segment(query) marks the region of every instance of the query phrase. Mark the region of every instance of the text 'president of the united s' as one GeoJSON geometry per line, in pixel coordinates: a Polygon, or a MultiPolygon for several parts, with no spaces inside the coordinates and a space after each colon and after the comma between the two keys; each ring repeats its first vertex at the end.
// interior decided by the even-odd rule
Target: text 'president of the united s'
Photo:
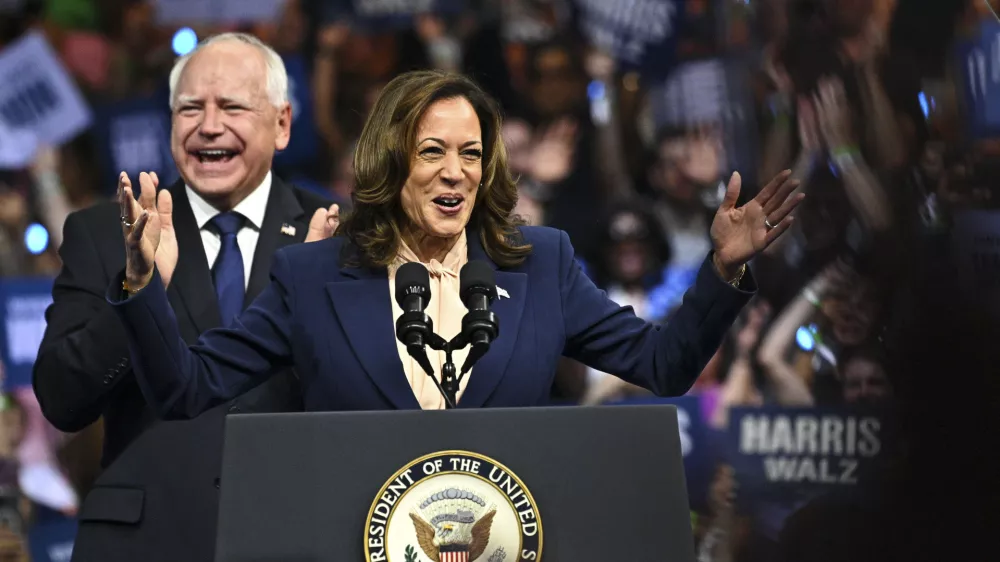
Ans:
{"type": "MultiPolygon", "coordinates": [[[[384,87],[364,127],[355,156],[356,188],[353,211],[342,223],[335,238],[287,247],[275,254],[270,286],[227,327],[206,332],[194,347],[185,345],[153,261],[159,235],[153,184],[143,174],[138,202],[126,181],[119,186],[128,265],[106,295],[124,322],[138,380],[145,395],[164,417],[191,417],[258,384],[283,367],[294,366],[301,380],[306,410],[441,409],[446,399],[395,336],[396,320],[402,312],[394,296],[396,271],[406,262],[422,262],[429,272],[432,297],[426,309],[438,334],[448,339],[458,333],[466,309],[459,297],[459,270],[470,260],[483,260],[494,270],[498,296],[491,306],[502,329],[490,348],[462,380],[457,396],[460,408],[533,406],[547,402],[559,358],[564,355],[663,395],[681,395],[689,389],[756,288],[745,264],[786,230],[802,195],[791,195],[796,184],[785,170],[743,206],[736,207],[741,179],[734,173],[711,228],[713,247],[680,307],[666,326],[654,326],[609,299],[580,269],[567,234],[551,228],[520,226],[512,215],[518,194],[500,134],[501,117],[494,101],[469,79],[458,75],[427,71],[402,74],[384,87]]],[[[430,350],[428,356],[436,374],[441,372],[444,353],[430,350]]],[[[453,362],[463,365],[463,352],[457,352],[453,362]]]]}

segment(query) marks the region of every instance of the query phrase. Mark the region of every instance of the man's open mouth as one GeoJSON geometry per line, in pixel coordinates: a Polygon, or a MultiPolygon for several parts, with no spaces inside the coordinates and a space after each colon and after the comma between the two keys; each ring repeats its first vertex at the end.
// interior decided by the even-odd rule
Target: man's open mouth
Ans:
{"type": "Polygon", "coordinates": [[[229,161],[240,152],[226,149],[209,149],[205,150],[192,151],[191,154],[198,159],[200,163],[223,163],[229,161]]]}

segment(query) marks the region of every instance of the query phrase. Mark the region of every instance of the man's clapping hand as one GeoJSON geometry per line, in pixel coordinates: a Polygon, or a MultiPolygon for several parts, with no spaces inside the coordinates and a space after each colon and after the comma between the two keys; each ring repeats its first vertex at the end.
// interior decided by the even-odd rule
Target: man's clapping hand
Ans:
{"type": "Polygon", "coordinates": [[[144,172],[139,174],[140,192],[138,200],[134,197],[131,179],[123,172],[119,176],[118,195],[121,212],[121,223],[126,249],[126,280],[130,289],[134,291],[143,288],[152,277],[154,263],[159,267],[165,284],[169,282],[169,278],[176,266],[178,253],[172,222],[172,202],[169,192],[165,191],[161,194],[161,204],[164,208],[162,216],[158,209],[156,189],[158,182],[157,175],[144,172]],[[164,244],[162,254],[157,255],[162,240],[164,244]]]}
{"type": "Polygon", "coordinates": [[[340,224],[339,205],[333,204],[327,209],[320,208],[316,210],[310,221],[305,242],[313,242],[326,239],[333,236],[340,224]]]}

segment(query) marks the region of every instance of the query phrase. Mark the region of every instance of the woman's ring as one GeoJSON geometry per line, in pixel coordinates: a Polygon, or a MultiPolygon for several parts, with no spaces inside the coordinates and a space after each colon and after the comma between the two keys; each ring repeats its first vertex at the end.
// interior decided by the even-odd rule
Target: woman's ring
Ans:
{"type": "Polygon", "coordinates": [[[771,230],[776,227],[769,222],[767,218],[765,218],[764,222],[767,229],[767,230],[771,230]]]}
{"type": "Polygon", "coordinates": [[[121,221],[123,225],[127,228],[132,228],[134,225],[134,223],[130,223],[127,221],[127,217],[123,215],[122,217],[121,215],[121,221]]]}

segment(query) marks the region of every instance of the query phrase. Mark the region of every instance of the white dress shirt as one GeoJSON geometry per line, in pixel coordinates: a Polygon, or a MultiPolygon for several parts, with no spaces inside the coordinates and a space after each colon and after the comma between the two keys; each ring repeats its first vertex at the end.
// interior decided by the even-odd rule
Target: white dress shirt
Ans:
{"type": "MultiPolygon", "coordinates": [[[[260,186],[252,192],[232,210],[246,217],[244,225],[236,236],[244,264],[244,272],[245,288],[249,283],[254,255],[259,237],[259,232],[264,219],[272,183],[272,175],[269,171],[260,186]]],[[[221,238],[208,222],[220,212],[188,186],[184,186],[197,224],[199,228],[210,270],[217,259],[221,246],[221,238]]]]}

